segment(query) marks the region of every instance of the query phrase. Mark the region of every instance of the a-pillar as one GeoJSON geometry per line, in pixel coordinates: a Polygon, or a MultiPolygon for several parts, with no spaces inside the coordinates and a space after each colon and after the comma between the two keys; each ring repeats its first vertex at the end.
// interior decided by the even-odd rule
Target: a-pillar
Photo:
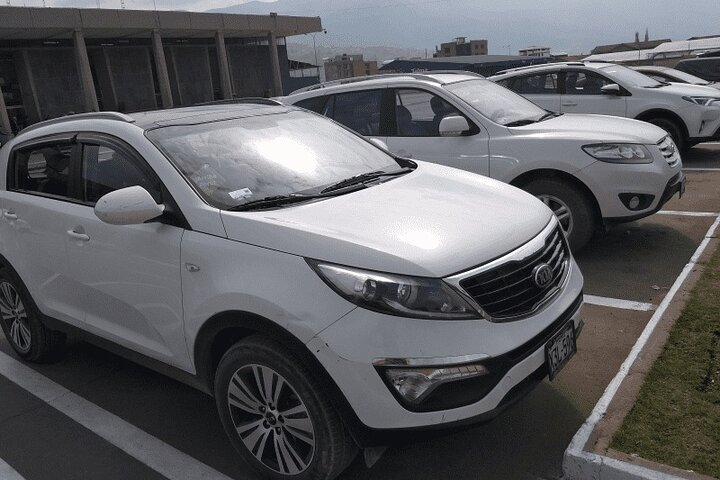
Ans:
{"type": "Polygon", "coordinates": [[[93,80],[92,73],[83,34],[81,30],[75,30],[73,33],[74,51],[83,98],[84,107],[86,111],[97,111],[99,110],[97,97],[93,80]]]}
{"type": "Polygon", "coordinates": [[[278,96],[283,95],[281,75],[278,51],[276,36],[271,32],[268,34],[269,50],[271,63],[272,83],[272,96],[278,96]]]}
{"type": "Polygon", "coordinates": [[[216,50],[217,56],[221,90],[224,99],[233,99],[231,78],[223,31],[217,31],[215,36],[216,50]]]}
{"type": "Polygon", "coordinates": [[[169,77],[161,36],[158,30],[154,30],[152,33],[152,44],[155,63],[163,108],[172,108],[174,104],[173,101],[169,77]]]}

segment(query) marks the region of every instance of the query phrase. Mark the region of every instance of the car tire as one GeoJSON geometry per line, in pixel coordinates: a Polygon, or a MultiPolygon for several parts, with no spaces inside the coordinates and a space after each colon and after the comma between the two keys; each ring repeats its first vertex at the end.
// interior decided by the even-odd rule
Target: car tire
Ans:
{"type": "Polygon", "coordinates": [[[261,336],[252,336],[237,343],[224,354],[216,371],[214,388],[217,408],[223,426],[232,444],[246,462],[264,478],[279,480],[330,480],[340,474],[356,457],[358,449],[325,393],[328,388],[310,370],[298,356],[278,343],[261,336]]]}
{"type": "Polygon", "coordinates": [[[66,337],[63,333],[49,329],[42,322],[37,308],[25,286],[15,273],[6,268],[0,268],[0,322],[3,331],[9,343],[18,356],[25,360],[33,362],[46,362],[56,360],[65,343],[66,337]]]}
{"type": "Polygon", "coordinates": [[[674,121],[663,118],[652,118],[646,121],[663,129],[670,135],[679,151],[684,152],[692,146],[685,139],[682,133],[682,130],[674,121]]]}
{"type": "Polygon", "coordinates": [[[546,204],[556,215],[565,233],[572,251],[577,252],[581,250],[592,237],[595,227],[595,214],[592,204],[585,194],[576,186],[558,179],[550,178],[544,178],[531,181],[522,187],[525,191],[534,195],[546,204]]]}

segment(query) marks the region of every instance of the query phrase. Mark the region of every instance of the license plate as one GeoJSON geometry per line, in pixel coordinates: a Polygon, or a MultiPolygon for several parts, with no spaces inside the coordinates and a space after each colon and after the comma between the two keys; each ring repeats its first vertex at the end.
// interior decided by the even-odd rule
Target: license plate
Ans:
{"type": "Polygon", "coordinates": [[[546,362],[548,366],[549,376],[551,381],[576,352],[576,344],[574,323],[571,319],[559,332],[546,343],[545,350],[546,362]]]}

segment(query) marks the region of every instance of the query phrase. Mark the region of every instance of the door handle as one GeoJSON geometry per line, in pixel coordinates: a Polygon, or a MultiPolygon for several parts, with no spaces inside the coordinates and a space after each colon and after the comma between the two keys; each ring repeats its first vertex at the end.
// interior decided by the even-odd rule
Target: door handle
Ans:
{"type": "Polygon", "coordinates": [[[18,217],[17,216],[13,211],[7,210],[3,212],[4,219],[5,218],[11,220],[17,220],[18,217]]]}
{"type": "Polygon", "coordinates": [[[71,229],[66,232],[71,238],[82,241],[89,241],[90,237],[86,234],[81,232],[77,232],[71,229]]]}
{"type": "Polygon", "coordinates": [[[563,101],[562,106],[576,106],[579,104],[576,102],[564,102],[563,101]]]}

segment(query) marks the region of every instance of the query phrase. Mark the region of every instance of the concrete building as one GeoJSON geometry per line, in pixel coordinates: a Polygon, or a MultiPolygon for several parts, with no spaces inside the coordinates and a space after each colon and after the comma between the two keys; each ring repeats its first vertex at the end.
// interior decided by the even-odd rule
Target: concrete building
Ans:
{"type": "Polygon", "coordinates": [[[547,57],[551,55],[550,51],[550,47],[543,47],[531,46],[518,51],[518,56],[533,57],[547,57]]]}
{"type": "Polygon", "coordinates": [[[306,17],[196,13],[173,11],[4,7],[0,9],[0,100],[0,130],[17,129],[37,121],[74,112],[105,110],[133,111],[187,105],[203,102],[245,96],[279,95],[292,88],[284,37],[322,31],[320,17],[306,17]]]}
{"type": "Polygon", "coordinates": [[[324,63],[325,79],[327,81],[354,77],[371,75],[378,72],[377,61],[365,61],[362,54],[356,55],[341,54],[343,55],[338,55],[331,59],[326,59],[324,63]]]}
{"type": "Polygon", "coordinates": [[[457,37],[452,42],[442,43],[440,48],[436,47],[436,51],[432,54],[434,58],[463,56],[480,55],[488,55],[488,41],[483,39],[477,40],[466,41],[466,37],[457,37]]]}

